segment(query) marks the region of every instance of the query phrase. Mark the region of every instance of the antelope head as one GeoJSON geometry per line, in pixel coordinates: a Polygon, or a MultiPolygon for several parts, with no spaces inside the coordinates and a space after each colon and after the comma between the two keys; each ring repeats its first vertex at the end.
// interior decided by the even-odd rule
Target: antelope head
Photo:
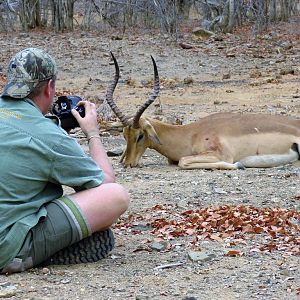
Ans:
{"type": "Polygon", "coordinates": [[[110,86],[108,87],[106,97],[107,102],[113,111],[123,124],[123,134],[127,144],[120,161],[127,167],[135,167],[138,163],[145,150],[153,143],[161,144],[159,138],[154,128],[147,118],[141,117],[144,112],[156,98],[158,96],[160,88],[159,78],[156,64],[154,58],[151,56],[154,69],[154,85],[153,90],[148,99],[137,111],[132,118],[124,115],[114,102],[113,98],[113,94],[118,82],[120,74],[119,67],[116,59],[112,53],[111,54],[115,67],[115,74],[114,79],[110,86]]]}

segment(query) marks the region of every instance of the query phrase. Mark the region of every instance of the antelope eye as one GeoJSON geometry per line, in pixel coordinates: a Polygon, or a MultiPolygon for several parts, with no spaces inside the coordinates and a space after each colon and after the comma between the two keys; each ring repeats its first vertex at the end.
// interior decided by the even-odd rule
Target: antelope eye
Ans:
{"type": "Polygon", "coordinates": [[[142,133],[144,132],[140,133],[137,139],[137,143],[141,141],[144,137],[144,133],[142,133]]]}

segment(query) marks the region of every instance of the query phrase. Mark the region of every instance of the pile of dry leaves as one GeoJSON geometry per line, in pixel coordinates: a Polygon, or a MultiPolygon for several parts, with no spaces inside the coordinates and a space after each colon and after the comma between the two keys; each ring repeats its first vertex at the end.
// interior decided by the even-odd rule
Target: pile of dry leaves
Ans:
{"type": "MultiPolygon", "coordinates": [[[[117,224],[116,227],[121,230],[129,230],[136,234],[144,233],[138,229],[141,223],[148,226],[154,236],[163,240],[173,240],[178,237],[185,236],[191,236],[192,240],[191,245],[194,246],[204,239],[208,239],[226,243],[226,245],[232,246],[253,239],[258,235],[263,235],[263,242],[257,247],[251,249],[250,252],[270,252],[275,250],[282,251],[284,255],[300,255],[300,213],[296,211],[283,208],[258,208],[251,205],[247,206],[240,205],[236,206],[224,205],[216,207],[207,207],[194,210],[188,210],[174,214],[174,210],[169,206],[156,205],[150,209],[147,213],[141,214],[131,215],[126,219],[117,224]]],[[[233,257],[244,254],[237,250],[231,250],[226,254],[233,257]]]]}

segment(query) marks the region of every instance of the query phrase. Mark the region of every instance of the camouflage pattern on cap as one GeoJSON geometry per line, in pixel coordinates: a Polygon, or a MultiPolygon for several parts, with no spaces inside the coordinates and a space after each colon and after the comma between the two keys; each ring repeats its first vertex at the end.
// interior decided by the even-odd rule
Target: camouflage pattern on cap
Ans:
{"type": "Polygon", "coordinates": [[[8,96],[14,98],[24,98],[29,95],[38,84],[40,82],[52,78],[57,72],[56,64],[53,58],[47,53],[44,50],[36,48],[28,48],[21,51],[14,56],[11,60],[8,67],[7,76],[7,83],[4,88],[2,96],[8,96]]]}

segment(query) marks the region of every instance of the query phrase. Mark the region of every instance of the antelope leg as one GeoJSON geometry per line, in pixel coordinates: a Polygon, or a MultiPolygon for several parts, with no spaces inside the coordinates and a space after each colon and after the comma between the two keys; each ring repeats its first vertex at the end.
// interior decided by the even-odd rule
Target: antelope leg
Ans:
{"type": "Polygon", "coordinates": [[[287,153],[281,154],[273,154],[263,155],[249,156],[241,160],[240,159],[240,163],[246,167],[251,168],[263,168],[274,167],[284,165],[298,160],[299,158],[299,154],[296,150],[290,149],[287,153]]]}
{"type": "Polygon", "coordinates": [[[287,153],[279,154],[275,154],[255,155],[246,157],[242,159],[238,162],[233,163],[222,161],[216,156],[212,155],[204,155],[206,154],[183,157],[179,160],[178,166],[183,169],[226,169],[231,170],[249,168],[266,168],[279,166],[294,162],[299,159],[299,153],[297,147],[293,146],[287,153]]]}
{"type": "Polygon", "coordinates": [[[124,160],[126,153],[126,149],[124,149],[120,159],[119,161],[121,164],[124,160]]]}
{"type": "Polygon", "coordinates": [[[182,157],[179,161],[178,166],[183,169],[227,169],[229,170],[244,169],[243,165],[239,162],[235,163],[231,163],[223,161],[219,161],[221,160],[216,156],[212,155],[207,155],[201,154],[203,155],[198,155],[182,157]]]}

